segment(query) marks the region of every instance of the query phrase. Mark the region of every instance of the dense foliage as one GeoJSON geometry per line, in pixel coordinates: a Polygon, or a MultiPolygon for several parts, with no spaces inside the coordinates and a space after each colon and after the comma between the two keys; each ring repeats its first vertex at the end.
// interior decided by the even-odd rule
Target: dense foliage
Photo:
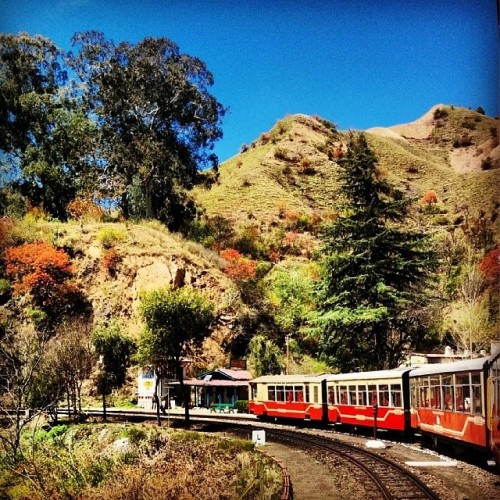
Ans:
{"type": "Polygon", "coordinates": [[[425,285],[432,269],[432,256],[428,236],[421,232],[405,229],[402,225],[408,215],[409,201],[381,177],[376,167],[377,161],[364,136],[352,134],[345,154],[339,159],[341,190],[345,200],[340,217],[324,229],[323,263],[322,278],[318,294],[318,314],[316,321],[320,331],[323,352],[333,365],[345,371],[396,367],[405,353],[422,335],[422,319],[416,314],[425,308],[425,285]]]}
{"type": "Polygon", "coordinates": [[[201,293],[189,288],[178,289],[159,289],[147,293],[142,297],[141,314],[145,322],[146,326],[140,337],[138,345],[137,360],[144,366],[151,366],[155,370],[156,380],[156,387],[155,394],[158,394],[158,383],[160,378],[175,375],[181,386],[186,414],[186,420],[189,420],[189,406],[186,391],[184,391],[182,358],[188,354],[190,349],[201,344],[209,334],[211,325],[214,318],[214,309],[209,300],[201,293]]]}
{"type": "Polygon", "coordinates": [[[29,293],[33,300],[35,305],[50,314],[63,313],[71,306],[77,296],[77,287],[70,281],[73,275],[72,268],[68,255],[62,250],[58,250],[45,242],[37,242],[33,243],[25,243],[19,246],[7,248],[5,252],[6,274],[14,283],[14,290],[18,293],[29,293]]]}
{"type": "MultiPolygon", "coordinates": [[[[41,205],[48,214],[63,220],[76,210],[80,215],[81,207],[67,206],[77,197],[88,200],[107,198],[120,207],[126,217],[159,218],[172,229],[178,229],[195,215],[194,205],[184,191],[202,180],[199,170],[206,167],[217,167],[217,158],[212,152],[214,144],[222,135],[220,125],[225,109],[208,91],[215,81],[202,61],[180,52],[176,44],[165,38],[147,38],[134,45],[126,42],[116,44],[98,32],[77,33],[72,40],[76,52],[64,53],[45,37],[25,35],[0,35],[0,125],[2,130],[0,148],[7,161],[3,165],[8,181],[3,188],[4,193],[20,193],[32,205],[41,205]]],[[[4,194],[2,211],[9,212],[12,208],[4,194]]]]}

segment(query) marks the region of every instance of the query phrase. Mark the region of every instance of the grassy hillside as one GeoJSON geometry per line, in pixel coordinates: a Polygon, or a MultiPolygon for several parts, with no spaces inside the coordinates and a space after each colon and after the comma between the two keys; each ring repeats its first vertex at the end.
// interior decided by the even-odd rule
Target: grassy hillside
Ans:
{"type": "MultiPolygon", "coordinates": [[[[264,133],[243,151],[221,166],[219,183],[210,190],[198,189],[193,192],[196,200],[209,216],[222,215],[241,227],[253,219],[265,225],[279,223],[279,214],[286,210],[295,210],[308,214],[316,213],[321,217],[335,210],[338,196],[336,176],[337,168],[332,152],[345,146],[347,133],[338,133],[326,126],[324,120],[303,115],[292,115],[278,122],[271,131],[264,133]]],[[[500,151],[497,134],[498,120],[467,109],[437,105],[413,123],[386,128],[375,128],[367,131],[368,141],[378,158],[380,170],[387,175],[389,180],[412,196],[417,198],[431,190],[435,191],[451,221],[467,205],[470,214],[489,213],[498,207],[497,187],[500,180],[500,151]]]]}

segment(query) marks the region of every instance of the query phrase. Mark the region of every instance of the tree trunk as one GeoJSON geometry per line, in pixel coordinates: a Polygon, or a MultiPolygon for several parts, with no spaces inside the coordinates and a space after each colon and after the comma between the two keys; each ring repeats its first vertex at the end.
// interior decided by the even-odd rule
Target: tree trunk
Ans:
{"type": "Polygon", "coordinates": [[[182,398],[184,406],[185,414],[185,422],[187,427],[191,426],[190,425],[189,404],[189,396],[184,383],[183,371],[181,363],[179,358],[177,361],[177,367],[178,377],[180,385],[182,398]]]}
{"type": "Polygon", "coordinates": [[[103,421],[105,422],[107,421],[106,410],[106,390],[103,390],[102,393],[103,412],[103,421]]]}
{"type": "Polygon", "coordinates": [[[158,394],[161,376],[158,374],[156,374],[155,382],[155,386],[153,398],[154,403],[155,401],[156,407],[157,425],[161,427],[160,410],[160,398],[158,394]]]}

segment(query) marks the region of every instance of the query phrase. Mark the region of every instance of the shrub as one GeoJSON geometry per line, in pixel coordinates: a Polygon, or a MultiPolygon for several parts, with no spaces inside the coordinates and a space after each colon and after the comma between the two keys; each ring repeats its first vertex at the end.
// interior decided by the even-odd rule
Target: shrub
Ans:
{"type": "Polygon", "coordinates": [[[97,235],[98,240],[104,248],[110,248],[119,242],[124,240],[126,236],[124,231],[114,228],[107,227],[100,230],[97,235]]]}
{"type": "Polygon", "coordinates": [[[102,221],[104,214],[103,209],[90,198],[77,197],[67,205],[67,210],[71,218],[83,221],[87,220],[94,221],[102,221]]]}
{"type": "Polygon", "coordinates": [[[69,282],[73,275],[71,263],[68,256],[63,250],[59,250],[44,242],[26,243],[17,247],[8,248],[5,252],[6,274],[14,281],[14,293],[30,293],[36,305],[45,311],[56,312],[70,304],[76,297],[76,287],[69,282]]]}
{"type": "Polygon", "coordinates": [[[0,278],[0,302],[3,300],[7,299],[10,297],[12,288],[10,283],[8,280],[0,278]]]}
{"type": "Polygon", "coordinates": [[[226,273],[229,277],[238,281],[248,281],[254,279],[256,276],[256,261],[244,257],[241,253],[234,249],[228,249],[222,251],[220,255],[227,263],[225,270],[226,273]]]}
{"type": "Polygon", "coordinates": [[[248,400],[239,400],[235,402],[235,407],[238,413],[248,413],[248,400]]]}
{"type": "Polygon", "coordinates": [[[481,163],[481,169],[484,170],[490,170],[493,166],[492,161],[490,157],[487,157],[483,159],[481,163]]]}
{"type": "Polygon", "coordinates": [[[448,117],[448,112],[444,109],[438,108],[434,111],[433,116],[433,118],[436,120],[440,119],[444,119],[448,117]]]}
{"type": "Polygon", "coordinates": [[[484,109],[480,106],[475,110],[478,114],[484,115],[486,114],[484,109]]]}
{"type": "Polygon", "coordinates": [[[120,254],[113,248],[111,248],[106,250],[101,262],[104,269],[111,275],[115,275],[116,271],[117,271],[118,265],[121,262],[122,258],[120,254]]]}
{"type": "Polygon", "coordinates": [[[428,205],[432,204],[436,204],[438,200],[437,195],[434,191],[428,191],[420,200],[421,204],[428,205]]]}

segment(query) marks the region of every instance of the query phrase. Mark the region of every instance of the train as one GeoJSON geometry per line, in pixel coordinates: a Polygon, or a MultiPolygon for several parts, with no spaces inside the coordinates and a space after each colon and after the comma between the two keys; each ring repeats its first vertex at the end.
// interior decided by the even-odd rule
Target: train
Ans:
{"type": "Polygon", "coordinates": [[[335,424],[361,428],[368,427],[377,430],[392,431],[409,436],[417,434],[428,437],[436,445],[443,442],[492,453],[496,463],[500,465],[500,350],[494,354],[486,357],[443,363],[393,369],[342,374],[300,375],[272,375],[255,378],[250,383],[249,412],[264,420],[273,419],[308,422],[330,425],[335,424]]]}

